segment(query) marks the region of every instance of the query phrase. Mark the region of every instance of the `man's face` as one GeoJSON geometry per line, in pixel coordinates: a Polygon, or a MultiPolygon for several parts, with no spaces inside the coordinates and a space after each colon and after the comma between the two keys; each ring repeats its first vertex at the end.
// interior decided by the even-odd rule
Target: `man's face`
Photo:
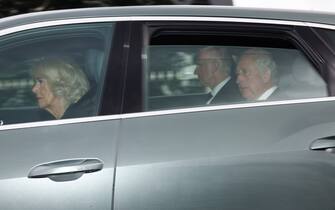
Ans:
{"type": "Polygon", "coordinates": [[[203,51],[198,54],[197,61],[197,66],[194,73],[197,75],[200,81],[204,86],[209,87],[213,87],[215,82],[215,73],[218,69],[218,62],[217,58],[213,57],[210,53],[206,52],[203,51]]]}
{"type": "Polygon", "coordinates": [[[265,74],[261,74],[256,63],[256,60],[254,56],[250,55],[246,55],[242,56],[238,63],[236,72],[237,74],[237,83],[239,87],[241,94],[245,99],[250,100],[255,100],[262,94],[266,91],[267,87],[267,83],[270,78],[269,77],[269,72],[268,70],[263,73],[265,74]]]}

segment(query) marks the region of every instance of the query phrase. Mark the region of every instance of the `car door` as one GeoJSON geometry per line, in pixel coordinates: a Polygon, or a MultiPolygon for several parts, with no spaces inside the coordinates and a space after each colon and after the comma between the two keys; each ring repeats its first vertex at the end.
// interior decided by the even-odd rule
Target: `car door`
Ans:
{"type": "MultiPolygon", "coordinates": [[[[308,29],[293,22],[289,25],[283,25],[274,21],[262,24],[262,20],[234,20],[222,18],[221,22],[196,22],[184,17],[181,21],[157,21],[138,23],[138,29],[144,28],[142,48],[129,51],[141,53],[131,55],[138,62],[128,68],[128,83],[132,85],[126,88],[124,112],[129,112],[122,119],[115,188],[115,209],[296,209],[334,209],[335,181],[334,154],[332,154],[334,118],[334,99],[329,97],[328,87],[333,82],[326,77],[325,59],[319,51],[320,40],[308,29]],[[206,96],[210,89],[201,84],[194,72],[198,70],[200,64],[196,61],[201,50],[213,46],[217,48],[227,48],[230,52],[232,63],[231,81],[236,83],[243,97],[238,101],[207,104],[206,96]],[[242,90],[240,74],[242,58],[249,51],[264,52],[272,57],[265,62],[257,60],[260,66],[275,62],[276,66],[276,90],[282,94],[280,98],[260,98],[248,101],[242,90]],[[143,65],[142,72],[137,71],[139,65],[143,65]]],[[[139,46],[137,38],[132,39],[139,46]]]]}
{"type": "Polygon", "coordinates": [[[123,67],[123,55],[122,48],[126,31],[123,23],[108,21],[99,22],[92,19],[77,19],[71,21],[41,22],[1,31],[0,44],[1,63],[0,78],[0,90],[1,94],[0,111],[1,126],[0,127],[0,166],[1,170],[0,181],[0,209],[7,209],[108,209],[112,208],[113,187],[116,156],[116,142],[118,137],[120,121],[119,116],[122,87],[121,82],[115,82],[106,88],[105,81],[108,85],[112,80],[121,81],[119,75],[123,67]],[[90,83],[90,88],[94,93],[93,98],[94,102],[89,108],[95,111],[78,118],[52,120],[40,114],[44,107],[38,107],[37,99],[31,90],[34,84],[32,74],[34,63],[49,57],[66,58],[77,64],[83,71],[90,83]],[[98,116],[103,114],[107,116],[98,116]]]}

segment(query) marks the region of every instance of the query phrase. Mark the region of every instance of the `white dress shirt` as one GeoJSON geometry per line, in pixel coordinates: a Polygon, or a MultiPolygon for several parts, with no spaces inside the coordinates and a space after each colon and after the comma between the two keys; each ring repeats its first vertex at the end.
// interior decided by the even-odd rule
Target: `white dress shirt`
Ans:
{"type": "Polygon", "coordinates": [[[274,86],[265,91],[262,95],[257,98],[257,101],[267,100],[273,93],[278,87],[276,86],[274,86]]]}

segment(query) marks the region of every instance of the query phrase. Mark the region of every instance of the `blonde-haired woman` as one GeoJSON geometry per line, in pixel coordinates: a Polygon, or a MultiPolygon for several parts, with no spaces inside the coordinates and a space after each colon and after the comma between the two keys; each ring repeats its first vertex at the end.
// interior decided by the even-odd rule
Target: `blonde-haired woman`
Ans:
{"type": "MultiPolygon", "coordinates": [[[[32,74],[35,81],[32,91],[36,96],[39,107],[46,110],[48,112],[56,119],[86,116],[88,113],[84,110],[79,110],[81,109],[80,102],[83,96],[88,93],[90,87],[88,79],[82,69],[76,64],[65,59],[55,58],[45,58],[40,61],[33,67],[32,74]],[[83,111],[83,115],[79,113],[83,111]]],[[[89,107],[84,108],[89,110],[93,106],[89,107]]]]}

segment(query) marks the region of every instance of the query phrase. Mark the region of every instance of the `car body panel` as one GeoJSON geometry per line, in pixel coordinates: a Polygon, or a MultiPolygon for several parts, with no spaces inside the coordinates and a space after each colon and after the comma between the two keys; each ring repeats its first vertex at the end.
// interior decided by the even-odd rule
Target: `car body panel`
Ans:
{"type": "Polygon", "coordinates": [[[196,112],[146,116],[135,118],[124,119],[121,128],[121,136],[116,179],[115,204],[117,209],[151,209],[158,208],[167,209],[172,206],[176,209],[276,209],[333,209],[335,204],[332,198],[335,194],[333,176],[335,172],[334,163],[335,155],[324,151],[310,151],[309,146],[315,139],[335,135],[331,128],[335,126],[333,117],[334,111],[334,101],[326,102],[304,103],[281,105],[275,105],[216,110],[204,112],[196,112]]]}
{"type": "Polygon", "coordinates": [[[83,18],[115,17],[126,17],[130,18],[138,16],[146,16],[152,19],[156,16],[164,16],[171,17],[175,16],[188,17],[217,17],[240,18],[262,19],[267,20],[282,20],[304,22],[318,23],[334,25],[335,16],[331,13],[326,13],[310,12],[295,10],[256,9],[252,8],[238,8],[223,6],[198,6],[194,5],[184,6],[178,5],[180,6],[141,6],[93,8],[53,11],[32,13],[5,18],[0,21],[0,29],[33,23],[59,20],[83,18]]]}
{"type": "Polygon", "coordinates": [[[116,144],[120,120],[115,119],[106,121],[58,124],[54,122],[46,122],[42,125],[18,129],[1,130],[0,134],[1,154],[0,166],[2,169],[0,177],[0,191],[3,196],[0,199],[1,209],[111,209],[112,204],[111,200],[113,189],[113,180],[115,167],[116,149],[116,144]],[[92,173],[84,174],[80,178],[71,181],[57,182],[53,181],[48,178],[28,178],[28,174],[34,166],[52,161],[77,159],[78,158],[97,158],[103,161],[103,170],[92,173]]]}

